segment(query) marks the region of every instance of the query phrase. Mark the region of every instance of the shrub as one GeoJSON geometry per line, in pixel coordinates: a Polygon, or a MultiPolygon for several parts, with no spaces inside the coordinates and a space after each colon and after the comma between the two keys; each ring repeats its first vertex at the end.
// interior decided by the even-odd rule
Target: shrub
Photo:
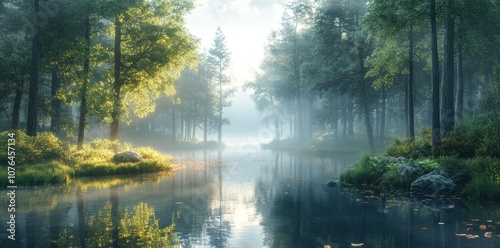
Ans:
{"type": "MultiPolygon", "coordinates": [[[[64,143],[51,133],[47,132],[41,132],[35,137],[27,136],[24,132],[16,130],[17,131],[7,131],[0,133],[0,142],[6,145],[9,138],[8,133],[15,133],[15,143],[14,147],[16,156],[16,164],[22,164],[29,163],[52,160],[64,160],[68,159],[69,154],[67,151],[70,146],[64,143]]],[[[5,165],[7,161],[7,149],[2,149],[0,152],[0,161],[5,165]]]]}
{"type": "Polygon", "coordinates": [[[384,152],[385,156],[404,157],[412,159],[415,159],[432,156],[432,149],[430,141],[425,138],[419,136],[412,139],[410,138],[395,138],[386,148],[384,152]]]}
{"type": "Polygon", "coordinates": [[[479,176],[474,178],[468,183],[464,187],[461,192],[464,195],[471,197],[480,199],[493,200],[500,200],[500,184],[493,179],[485,175],[479,176]]]}
{"type": "Polygon", "coordinates": [[[379,159],[375,157],[371,157],[367,155],[363,155],[358,161],[354,167],[354,168],[350,169],[346,171],[340,175],[340,180],[348,183],[361,184],[379,184],[383,174],[387,171],[388,167],[387,166],[379,165],[379,159]]]}
{"type": "Polygon", "coordinates": [[[455,156],[463,158],[470,158],[478,156],[485,156],[500,157],[500,130],[500,116],[490,113],[480,114],[473,117],[463,123],[458,125],[444,138],[440,147],[440,154],[447,156],[455,156]]]}

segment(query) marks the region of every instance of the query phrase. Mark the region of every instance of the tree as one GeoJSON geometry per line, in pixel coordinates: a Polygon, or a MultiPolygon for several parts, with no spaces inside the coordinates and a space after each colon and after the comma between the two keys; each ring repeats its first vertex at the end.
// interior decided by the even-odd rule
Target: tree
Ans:
{"type": "Polygon", "coordinates": [[[100,8],[108,19],[113,21],[114,49],[113,84],[113,105],[111,113],[110,140],[118,140],[118,130],[120,119],[126,112],[124,107],[134,104],[134,111],[140,117],[154,110],[154,99],[157,99],[162,92],[169,95],[173,93],[173,83],[185,65],[191,65],[196,59],[195,47],[196,43],[193,37],[186,31],[183,18],[193,7],[192,1],[188,0],[170,2],[172,1],[159,0],[153,1],[140,0],[126,3],[110,1],[104,1],[100,8]]]}
{"type": "Polygon", "coordinates": [[[431,56],[432,60],[431,64],[432,72],[432,146],[435,151],[441,143],[440,116],[440,97],[439,68],[439,64],[437,42],[436,17],[436,0],[430,0],[430,13],[429,17],[431,29],[431,56]]]}
{"type": "Polygon", "coordinates": [[[218,82],[218,91],[219,95],[218,106],[218,129],[217,127],[218,137],[217,141],[219,144],[222,142],[223,108],[223,90],[222,85],[228,83],[228,78],[224,75],[224,71],[228,69],[230,61],[230,55],[227,49],[226,44],[225,37],[220,27],[218,27],[215,35],[214,42],[212,46],[209,51],[210,56],[210,60],[212,64],[215,68],[216,72],[215,74],[218,82]]]}
{"type": "Polygon", "coordinates": [[[34,0],[33,16],[35,16],[34,21],[34,25],[32,43],[30,80],[29,95],[28,112],[27,129],[26,131],[28,136],[36,136],[37,132],[38,118],[38,87],[39,67],[40,45],[40,26],[39,17],[40,11],[39,4],[39,0],[34,0]]]}

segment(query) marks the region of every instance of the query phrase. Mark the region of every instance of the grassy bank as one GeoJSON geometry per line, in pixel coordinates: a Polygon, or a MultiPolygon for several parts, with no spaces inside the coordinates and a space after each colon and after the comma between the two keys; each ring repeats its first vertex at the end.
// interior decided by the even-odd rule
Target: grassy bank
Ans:
{"type": "Polygon", "coordinates": [[[316,137],[307,141],[303,141],[296,139],[291,138],[287,139],[279,140],[274,140],[268,143],[261,146],[263,150],[264,149],[274,150],[281,151],[295,151],[299,152],[320,153],[358,153],[361,151],[368,151],[368,142],[352,138],[340,137],[336,137],[332,134],[324,134],[316,137]]]}
{"type": "MultiPolygon", "coordinates": [[[[15,166],[11,166],[10,170],[15,169],[14,185],[21,186],[31,186],[47,184],[67,183],[73,178],[78,177],[144,173],[165,171],[171,168],[170,157],[164,155],[148,147],[133,148],[128,144],[121,144],[107,140],[103,140],[97,139],[84,145],[83,149],[78,151],[75,146],[61,141],[50,133],[39,133],[35,138],[27,136],[23,132],[15,131],[15,144],[10,146],[15,149],[15,156],[8,158],[7,149],[0,150],[0,160],[2,165],[0,168],[0,186],[4,187],[10,184],[8,180],[8,166],[11,161],[15,161],[15,166]],[[143,160],[135,163],[130,162],[122,163],[116,163],[112,161],[115,146],[119,152],[129,150],[133,150],[140,154],[143,160]]],[[[8,134],[13,132],[4,132],[0,134],[0,143],[7,144],[9,138],[8,134]]]]}
{"type": "Polygon", "coordinates": [[[459,187],[457,194],[463,197],[500,201],[500,120],[499,116],[480,115],[458,126],[444,138],[439,150],[432,152],[431,145],[432,136],[429,130],[423,130],[419,136],[413,139],[405,138],[396,138],[388,145],[380,156],[372,156],[364,155],[360,158],[352,169],[347,170],[341,174],[340,181],[351,184],[364,184],[384,187],[388,189],[395,188],[409,190],[413,179],[405,179],[397,172],[402,163],[393,159],[400,157],[408,158],[410,162],[420,164],[427,173],[437,169],[452,169],[466,172],[471,179],[459,187]]]}

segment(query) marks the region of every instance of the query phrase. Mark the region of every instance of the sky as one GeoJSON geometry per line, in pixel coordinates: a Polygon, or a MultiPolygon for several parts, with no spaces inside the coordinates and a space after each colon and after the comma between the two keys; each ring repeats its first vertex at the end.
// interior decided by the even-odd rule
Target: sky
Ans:
{"type": "Polygon", "coordinates": [[[232,99],[232,106],[224,110],[224,116],[230,120],[231,125],[223,127],[223,135],[239,136],[238,139],[246,135],[250,139],[256,139],[261,142],[267,142],[269,130],[265,127],[260,126],[260,117],[250,97],[251,92],[243,92],[241,88],[247,82],[253,79],[264,53],[264,49],[269,33],[279,27],[286,0],[198,0],[194,11],[186,17],[187,27],[192,34],[200,39],[200,49],[207,51],[212,45],[217,27],[220,26],[226,38],[226,44],[231,56],[231,63],[229,71],[232,85],[239,89],[232,99]]]}

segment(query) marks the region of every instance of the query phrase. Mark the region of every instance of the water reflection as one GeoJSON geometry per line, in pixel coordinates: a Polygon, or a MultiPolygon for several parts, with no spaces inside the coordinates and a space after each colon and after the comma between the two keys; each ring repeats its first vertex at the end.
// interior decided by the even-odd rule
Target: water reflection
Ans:
{"type": "MultiPolygon", "coordinates": [[[[500,208],[493,204],[452,199],[416,200],[406,197],[403,192],[381,192],[376,188],[354,189],[340,185],[330,188],[325,186],[325,182],[334,177],[351,164],[353,158],[325,157],[242,149],[238,151],[202,151],[175,154],[176,162],[181,168],[172,176],[151,174],[146,175],[75,181],[68,185],[19,190],[19,211],[17,215],[16,243],[8,241],[1,236],[0,247],[108,247],[291,247],[348,247],[352,244],[364,243],[366,247],[397,248],[430,247],[500,247],[500,241],[495,232],[500,226],[500,208]],[[455,234],[471,234],[480,237],[473,239],[456,236],[455,234]],[[486,231],[493,231],[492,238],[483,237],[486,231]],[[479,225],[485,225],[486,230],[481,230],[479,225]]],[[[6,216],[1,215],[0,222],[6,223],[6,216]]],[[[2,205],[7,199],[3,196],[2,205]]]]}

